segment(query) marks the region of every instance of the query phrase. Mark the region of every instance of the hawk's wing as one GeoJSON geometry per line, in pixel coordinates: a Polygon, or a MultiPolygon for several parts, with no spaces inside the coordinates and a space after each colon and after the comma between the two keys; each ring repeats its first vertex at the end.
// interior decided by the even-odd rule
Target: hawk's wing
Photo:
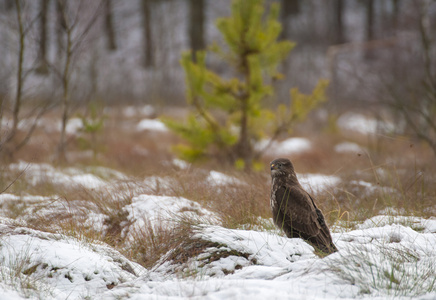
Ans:
{"type": "Polygon", "coordinates": [[[306,234],[309,236],[315,236],[319,234],[321,227],[318,220],[318,215],[315,207],[311,199],[308,194],[298,187],[285,185],[278,188],[275,194],[276,200],[278,205],[277,209],[285,215],[284,226],[289,226],[293,229],[306,234]]]}
{"type": "Polygon", "coordinates": [[[315,208],[318,218],[318,222],[320,226],[321,235],[324,239],[327,245],[333,250],[337,250],[335,245],[333,244],[331,235],[327,225],[323,214],[321,210],[317,208],[311,195],[309,193],[308,195],[312,202],[315,208]]]}
{"type": "Polygon", "coordinates": [[[314,200],[310,194],[307,194],[313,205],[317,214],[318,219],[317,217],[319,223],[322,228],[326,228],[328,232],[329,231],[327,225],[326,225],[324,217],[320,209],[318,209],[314,201],[314,200]]]}

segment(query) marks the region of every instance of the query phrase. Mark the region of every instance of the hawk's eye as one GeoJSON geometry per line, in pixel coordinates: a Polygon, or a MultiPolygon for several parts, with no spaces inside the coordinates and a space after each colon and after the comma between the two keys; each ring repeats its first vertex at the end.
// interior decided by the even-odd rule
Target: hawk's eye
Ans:
{"type": "Polygon", "coordinates": [[[279,165],[277,166],[282,167],[282,164],[280,163],[277,164],[279,165]]]}

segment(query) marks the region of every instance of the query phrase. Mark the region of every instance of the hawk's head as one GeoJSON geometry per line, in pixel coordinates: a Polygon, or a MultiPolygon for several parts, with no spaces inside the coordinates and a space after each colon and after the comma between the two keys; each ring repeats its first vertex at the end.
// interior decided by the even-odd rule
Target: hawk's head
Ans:
{"type": "Polygon", "coordinates": [[[279,158],[274,160],[270,163],[271,173],[272,178],[273,177],[278,176],[284,176],[292,174],[296,174],[295,173],[293,165],[289,159],[283,158],[279,158]]]}

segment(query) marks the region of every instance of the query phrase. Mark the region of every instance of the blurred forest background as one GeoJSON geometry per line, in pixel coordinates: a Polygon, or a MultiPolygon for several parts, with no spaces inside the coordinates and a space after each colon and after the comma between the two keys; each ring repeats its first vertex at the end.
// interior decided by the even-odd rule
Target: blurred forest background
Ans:
{"type": "MultiPolygon", "coordinates": [[[[184,72],[179,62],[182,51],[204,49],[214,43],[223,44],[222,38],[214,25],[216,18],[230,15],[231,0],[95,0],[91,1],[39,0],[0,0],[0,99],[2,126],[1,148],[15,140],[14,147],[19,147],[27,142],[40,117],[56,109],[62,122],[60,149],[68,120],[77,105],[151,104],[160,113],[172,107],[185,105],[184,72]],[[20,121],[26,119],[28,130],[17,139],[20,121]]],[[[379,118],[389,117],[394,123],[396,134],[409,134],[425,142],[436,154],[436,1],[428,0],[304,0],[291,0],[265,1],[267,9],[272,2],[280,2],[281,39],[293,40],[297,45],[279,68],[286,78],[273,83],[276,93],[270,104],[288,103],[290,87],[297,87],[304,92],[310,92],[321,77],[329,79],[329,100],[325,105],[327,118],[334,118],[345,111],[360,109],[373,113],[379,118]]],[[[230,72],[213,56],[208,56],[207,65],[223,77],[230,72]]]]}

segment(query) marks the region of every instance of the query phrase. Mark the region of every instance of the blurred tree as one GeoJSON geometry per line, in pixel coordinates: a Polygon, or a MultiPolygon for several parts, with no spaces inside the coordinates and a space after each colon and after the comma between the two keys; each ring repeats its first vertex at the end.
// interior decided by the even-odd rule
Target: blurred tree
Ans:
{"type": "Polygon", "coordinates": [[[205,17],[205,13],[204,0],[189,0],[189,5],[190,17],[188,18],[189,28],[190,47],[192,51],[193,55],[193,59],[195,59],[195,51],[201,50],[205,48],[204,31],[205,17]]]}
{"type": "MultiPolygon", "coordinates": [[[[61,125],[60,136],[56,156],[57,161],[61,163],[67,162],[66,161],[67,134],[66,130],[67,124],[73,112],[71,98],[71,76],[74,64],[78,59],[82,44],[87,40],[87,36],[93,26],[102,10],[102,2],[93,8],[92,14],[86,22],[79,18],[84,15],[82,9],[87,9],[79,4],[63,0],[57,0],[57,4],[58,22],[62,25],[60,33],[64,36],[66,46],[61,48],[62,62],[57,66],[53,65],[53,69],[60,79],[62,88],[61,107],[61,125]],[[76,7],[73,5],[79,5],[76,7]]],[[[61,36],[57,38],[64,39],[61,36]]]]}
{"type": "MultiPolygon", "coordinates": [[[[24,18],[29,14],[23,12],[23,2],[19,0],[15,0],[15,13],[18,31],[18,38],[16,74],[16,87],[15,96],[12,102],[12,108],[5,109],[3,99],[1,99],[0,116],[0,124],[2,123],[3,113],[3,109],[12,111],[12,122],[11,126],[0,138],[0,150],[3,154],[12,158],[15,152],[22,148],[30,139],[40,118],[48,109],[50,105],[48,101],[44,103],[42,102],[38,103],[37,107],[29,110],[32,112],[26,116],[28,126],[23,131],[19,129],[19,124],[22,119],[21,113],[23,109],[23,96],[24,84],[29,73],[24,66],[24,59],[27,48],[26,41],[26,36],[30,31],[35,21],[24,18]],[[21,135],[17,133],[21,131],[21,135]]],[[[33,69],[34,65],[29,68],[33,69]]]]}
{"type": "Polygon", "coordinates": [[[113,5],[112,0],[105,0],[104,7],[105,5],[105,31],[107,39],[107,46],[109,50],[116,50],[117,48],[115,31],[113,23],[113,5]]]}
{"type": "Polygon", "coordinates": [[[151,26],[152,26],[151,18],[152,0],[141,0],[141,9],[143,29],[144,54],[143,64],[145,68],[149,68],[154,66],[154,52],[153,54],[154,49],[151,26]]]}
{"type": "Polygon", "coordinates": [[[81,131],[85,134],[85,136],[79,137],[78,140],[79,145],[82,150],[92,150],[94,162],[98,157],[98,153],[104,149],[103,145],[100,143],[99,139],[103,130],[105,117],[104,112],[104,107],[102,101],[92,101],[88,104],[86,113],[84,115],[78,114],[82,122],[82,127],[81,131]]]}
{"type": "Polygon", "coordinates": [[[296,122],[300,121],[325,98],[326,81],[320,81],[311,95],[303,95],[296,89],[291,89],[291,101],[289,107],[281,104],[274,112],[266,108],[264,100],[274,92],[271,82],[275,79],[279,79],[284,76],[276,71],[278,64],[283,61],[295,44],[288,41],[276,41],[282,28],[277,20],[279,12],[279,5],[273,4],[265,17],[262,0],[235,0],[232,5],[232,13],[230,17],[217,19],[216,25],[223,37],[227,47],[212,46],[212,50],[237,72],[235,78],[223,78],[206,67],[206,51],[196,51],[196,61],[192,59],[191,53],[183,53],[181,61],[186,76],[187,100],[194,108],[185,124],[169,119],[163,120],[168,127],[187,140],[188,145],[178,145],[176,149],[183,159],[194,161],[201,158],[214,156],[235,163],[238,168],[251,169],[265,149],[283,133],[288,132],[296,122]],[[259,140],[265,137],[269,129],[272,136],[269,142],[263,148],[256,147],[259,140]]]}
{"type": "Polygon", "coordinates": [[[47,49],[47,19],[49,3],[49,0],[40,0],[40,19],[39,32],[40,30],[39,39],[39,50],[38,59],[39,61],[37,66],[36,71],[41,74],[48,74],[47,49]]]}
{"type": "MultiPolygon", "coordinates": [[[[18,130],[19,116],[22,106],[22,99],[24,78],[23,71],[24,66],[23,66],[25,47],[25,37],[27,30],[25,30],[23,17],[22,14],[22,4],[19,0],[15,0],[15,5],[16,15],[18,27],[18,37],[19,43],[18,50],[17,73],[17,81],[15,99],[12,110],[12,126],[8,133],[3,137],[0,145],[1,149],[13,140],[16,135],[18,130]]],[[[12,151],[8,151],[8,155],[12,153],[12,151]]]]}
{"type": "Polygon", "coordinates": [[[385,79],[382,80],[389,99],[383,103],[387,104],[398,117],[404,127],[404,131],[429,145],[436,157],[436,59],[435,55],[436,51],[436,41],[434,38],[436,35],[436,22],[431,20],[432,11],[429,6],[436,4],[436,1],[426,1],[418,0],[413,3],[418,16],[416,25],[420,43],[419,45],[412,45],[414,55],[411,56],[409,51],[407,57],[391,56],[396,60],[394,66],[397,71],[400,65],[403,69],[402,72],[390,72],[392,78],[391,82],[385,79]]]}

